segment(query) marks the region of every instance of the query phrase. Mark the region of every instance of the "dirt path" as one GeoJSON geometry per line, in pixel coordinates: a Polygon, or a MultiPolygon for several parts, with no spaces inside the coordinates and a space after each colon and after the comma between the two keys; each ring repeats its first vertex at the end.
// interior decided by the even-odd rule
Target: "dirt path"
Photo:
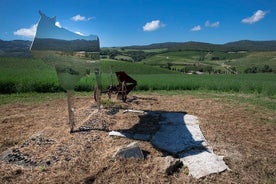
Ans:
{"type": "Polygon", "coordinates": [[[69,125],[67,125],[67,119],[66,98],[37,104],[17,104],[0,106],[0,151],[1,155],[9,154],[10,160],[0,161],[0,183],[122,183],[209,183],[271,183],[276,182],[276,146],[275,142],[276,126],[267,122],[275,121],[276,115],[253,107],[239,106],[212,99],[203,99],[198,97],[177,95],[172,96],[152,95],[139,95],[138,98],[129,103],[116,103],[116,108],[106,109],[94,115],[90,115],[96,111],[94,102],[89,97],[79,97],[75,99],[76,127],[80,131],[69,135],[69,125]],[[200,121],[200,126],[204,135],[216,154],[225,156],[225,161],[232,171],[228,171],[218,174],[214,174],[198,180],[192,178],[185,167],[181,168],[179,172],[169,175],[161,171],[156,159],[167,154],[153,147],[150,142],[138,141],[146,157],[144,160],[114,160],[112,157],[118,147],[127,145],[135,140],[130,139],[109,137],[106,130],[153,131],[157,128],[158,119],[141,117],[138,113],[123,113],[121,109],[132,109],[148,111],[183,112],[197,116],[200,121]],[[89,116],[87,122],[82,121],[89,116]]]}

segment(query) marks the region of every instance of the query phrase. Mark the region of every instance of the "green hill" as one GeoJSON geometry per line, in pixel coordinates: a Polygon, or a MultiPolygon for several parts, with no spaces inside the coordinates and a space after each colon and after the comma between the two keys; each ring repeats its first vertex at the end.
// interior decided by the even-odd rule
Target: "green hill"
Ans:
{"type": "Polygon", "coordinates": [[[8,41],[0,40],[0,57],[30,57],[31,55],[30,51],[29,50],[31,43],[31,41],[21,40],[16,40],[8,41]]]}
{"type": "MultiPolygon", "coordinates": [[[[276,51],[276,40],[266,41],[260,41],[240,40],[242,41],[231,42],[223,44],[215,44],[199,42],[192,42],[194,41],[186,42],[174,42],[156,43],[148,45],[142,45],[118,47],[114,49],[133,50],[137,50],[141,51],[146,50],[157,50],[182,51],[221,51],[276,51]]],[[[30,57],[29,49],[31,45],[31,41],[23,40],[14,40],[8,41],[0,40],[0,57],[30,57]]],[[[102,48],[100,49],[104,50],[107,48],[102,48]]],[[[112,49],[111,47],[106,49],[112,49]]]]}
{"type": "Polygon", "coordinates": [[[145,64],[153,66],[158,66],[168,68],[186,73],[198,71],[202,72],[206,72],[210,73],[210,69],[212,73],[244,73],[247,68],[255,67],[259,70],[256,72],[263,72],[262,70],[265,66],[269,66],[272,72],[276,72],[276,51],[242,51],[234,52],[212,51],[214,52],[206,51],[169,51],[161,53],[151,56],[141,61],[145,64]]]}
{"type": "Polygon", "coordinates": [[[166,48],[166,49],[174,51],[179,50],[210,51],[262,51],[276,51],[276,42],[275,40],[271,41],[260,41],[240,40],[242,41],[231,42],[223,44],[215,44],[199,42],[192,42],[194,41],[186,42],[175,42],[157,43],[149,45],[137,46],[129,46],[123,48],[127,49],[133,49],[142,50],[166,48]]]}

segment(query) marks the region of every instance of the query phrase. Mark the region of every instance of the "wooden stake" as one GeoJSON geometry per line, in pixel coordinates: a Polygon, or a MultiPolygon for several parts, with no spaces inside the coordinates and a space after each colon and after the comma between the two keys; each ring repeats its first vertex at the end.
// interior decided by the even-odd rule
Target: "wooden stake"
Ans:
{"type": "Polygon", "coordinates": [[[73,133],[74,129],[74,123],[75,125],[74,120],[74,111],[72,101],[73,96],[71,92],[67,91],[67,97],[68,111],[69,119],[70,133],[73,133]]]}

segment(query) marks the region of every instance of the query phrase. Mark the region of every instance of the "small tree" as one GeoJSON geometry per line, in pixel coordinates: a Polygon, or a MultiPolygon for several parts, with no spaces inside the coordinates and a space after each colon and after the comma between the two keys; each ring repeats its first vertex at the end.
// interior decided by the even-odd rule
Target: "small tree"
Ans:
{"type": "Polygon", "coordinates": [[[264,73],[267,72],[272,72],[273,71],[272,68],[271,69],[269,65],[264,65],[264,66],[261,71],[264,73]]]}

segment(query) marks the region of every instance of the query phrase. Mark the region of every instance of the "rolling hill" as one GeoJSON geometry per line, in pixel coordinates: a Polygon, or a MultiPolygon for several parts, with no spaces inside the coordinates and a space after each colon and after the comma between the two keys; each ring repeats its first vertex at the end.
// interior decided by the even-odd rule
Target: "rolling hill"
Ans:
{"type": "MultiPolygon", "coordinates": [[[[258,41],[243,40],[239,41],[231,42],[223,44],[215,44],[199,42],[192,42],[194,41],[186,42],[174,42],[156,43],[148,45],[139,45],[121,47],[124,49],[145,50],[152,49],[167,49],[170,51],[181,51],[186,50],[191,51],[189,50],[198,51],[254,51],[276,51],[276,40],[266,41],[258,41]]],[[[12,57],[10,56],[18,57],[30,56],[29,48],[30,48],[32,42],[27,40],[16,40],[8,41],[0,40],[0,57],[7,57],[5,56],[12,57]]]]}
{"type": "Polygon", "coordinates": [[[31,41],[23,40],[16,40],[8,41],[0,40],[0,57],[30,57],[31,55],[29,49],[31,45],[32,42],[31,41]]]}
{"type": "Polygon", "coordinates": [[[134,46],[129,46],[123,48],[127,49],[136,49],[140,50],[155,49],[166,48],[169,50],[186,50],[207,51],[242,51],[240,50],[247,51],[276,51],[276,40],[268,41],[260,41],[240,40],[242,41],[228,42],[230,43],[220,44],[215,44],[200,42],[192,42],[194,41],[186,42],[175,42],[157,43],[149,45],[139,46],[138,45],[134,46]]]}

